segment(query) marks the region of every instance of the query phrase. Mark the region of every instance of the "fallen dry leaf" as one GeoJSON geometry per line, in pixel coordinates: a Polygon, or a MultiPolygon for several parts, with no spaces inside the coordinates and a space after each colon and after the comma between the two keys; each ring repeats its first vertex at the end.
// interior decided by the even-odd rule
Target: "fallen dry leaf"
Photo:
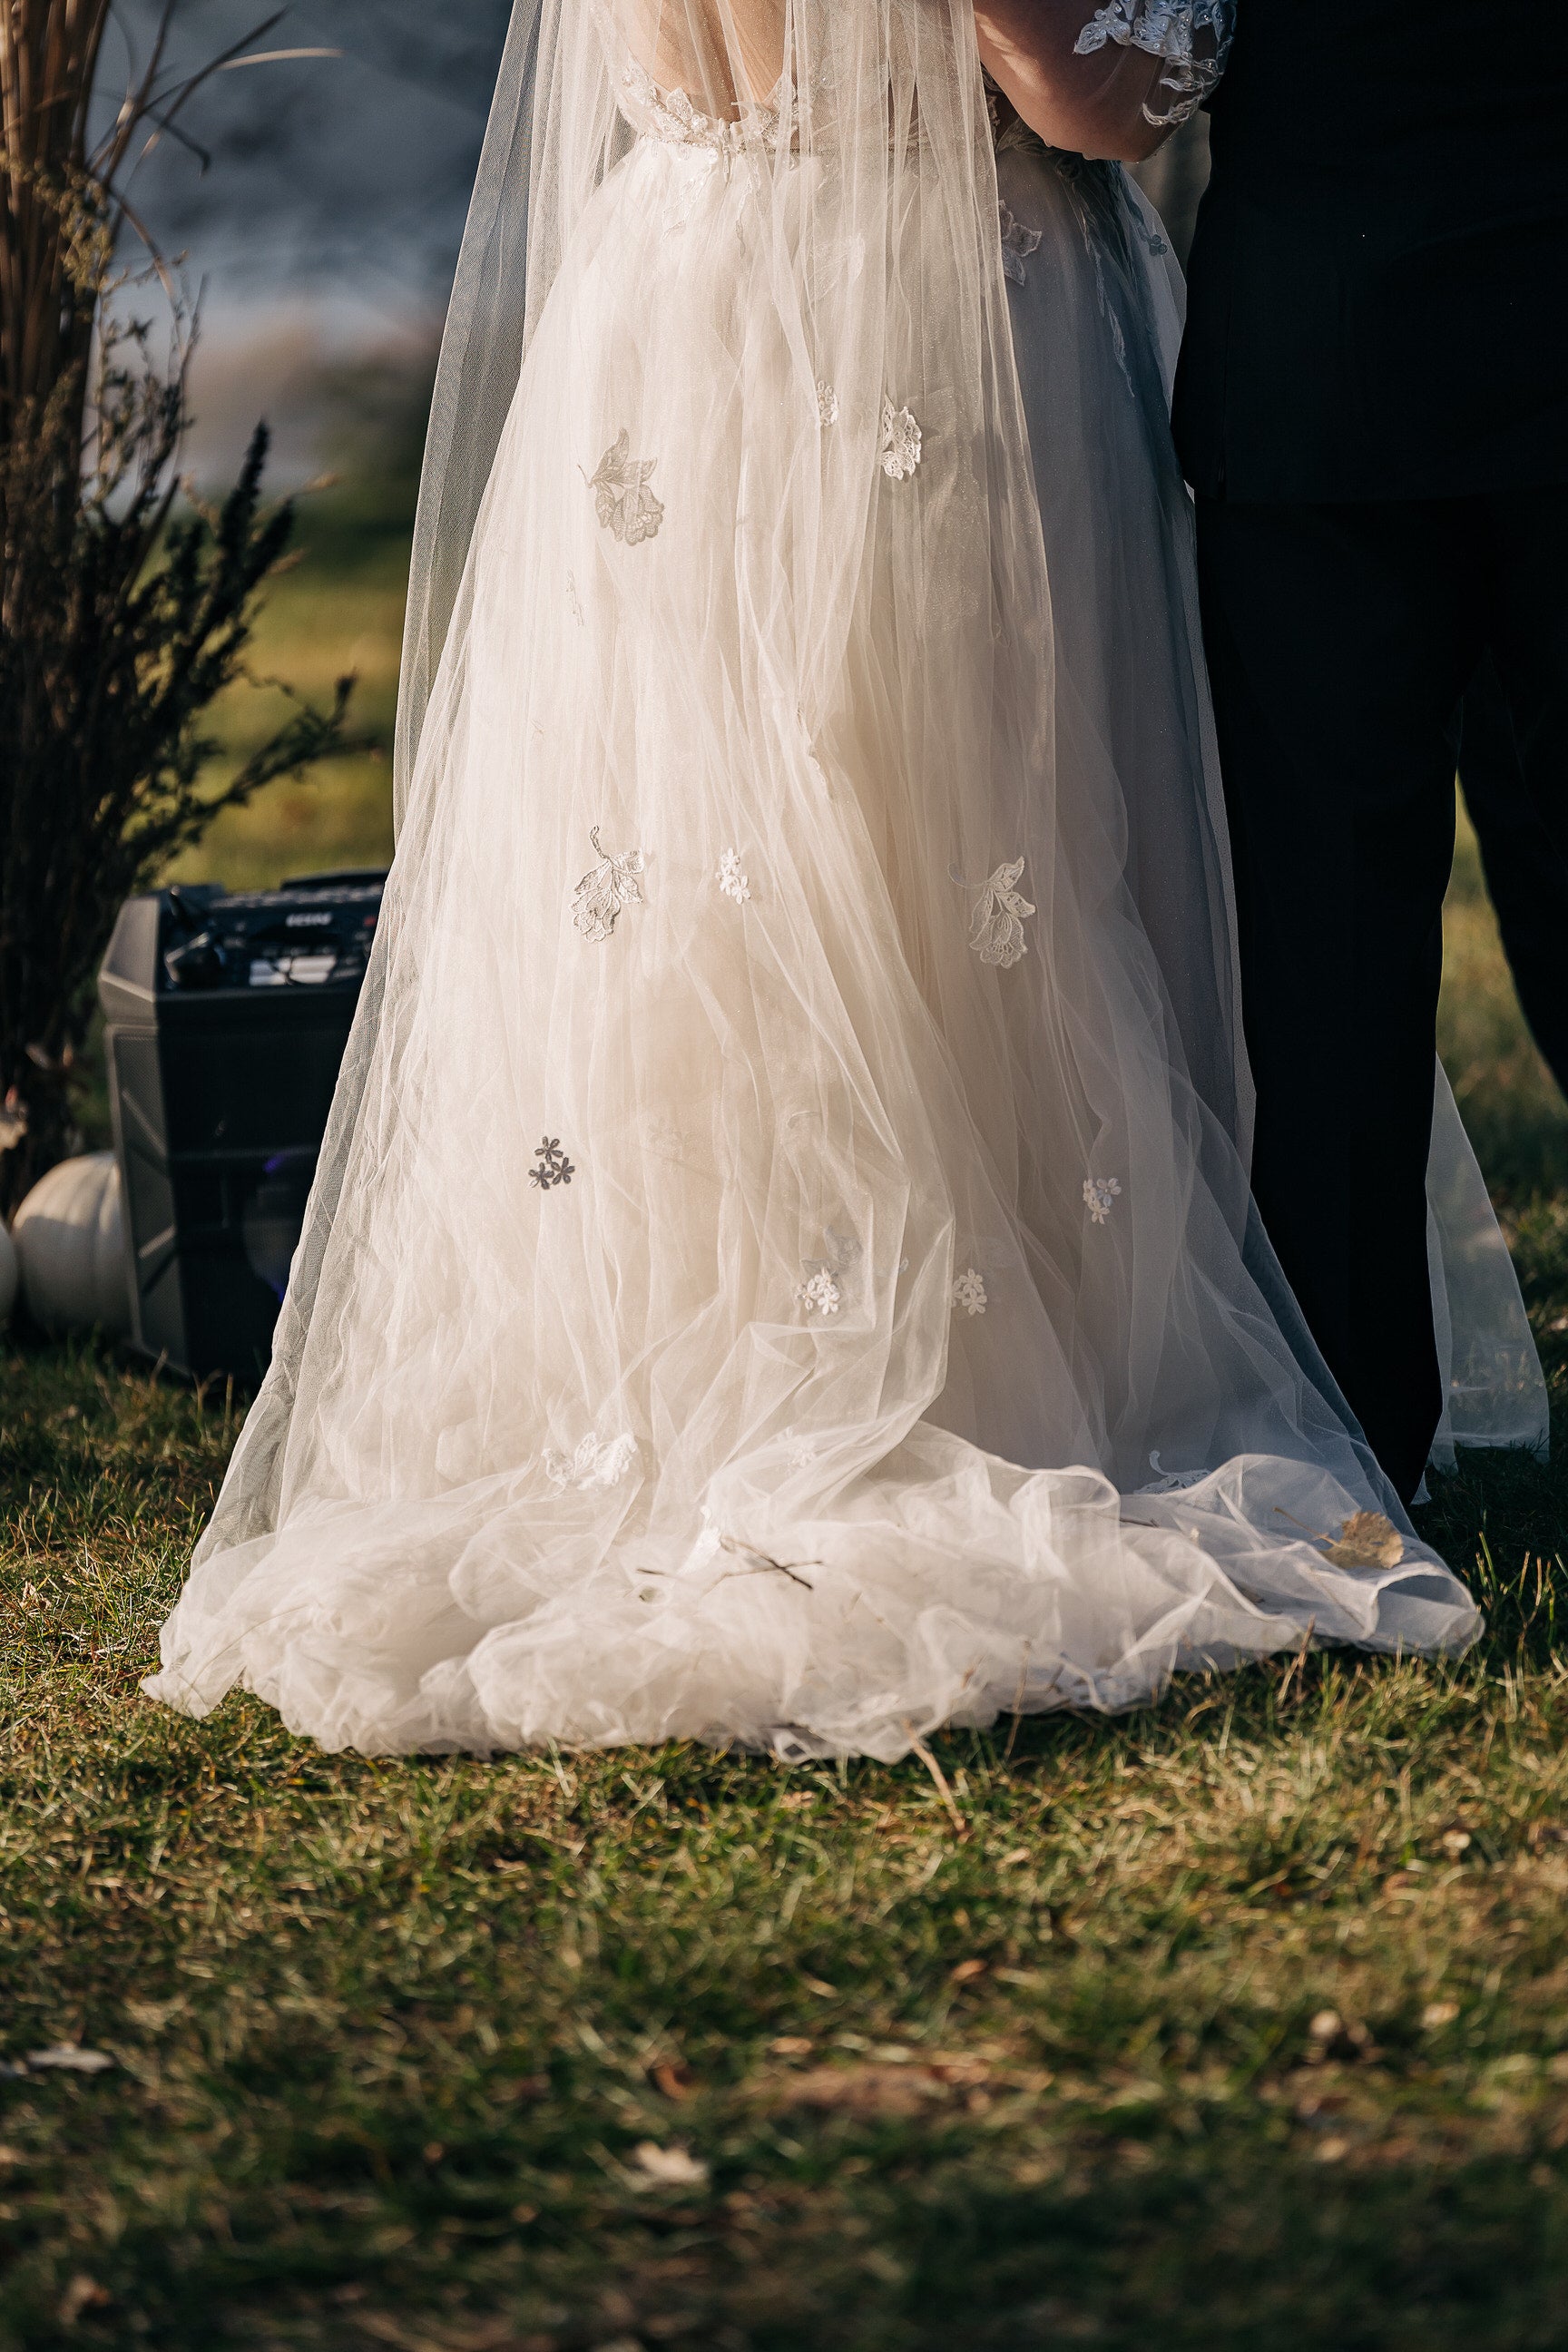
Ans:
{"type": "Polygon", "coordinates": [[[704,2188],[709,2180],[709,2168],[680,2146],[663,2147],[647,2140],[633,2149],[633,2168],[644,2177],[635,2184],[639,2187],[704,2188]]]}
{"type": "Polygon", "coordinates": [[[1401,1564],[1405,1555],[1404,1537],[1382,1513],[1363,1511],[1352,1515],[1343,1522],[1338,1540],[1328,1545],[1325,1556],[1332,1565],[1352,1569],[1392,1569],[1401,1564]]]}
{"type": "Polygon", "coordinates": [[[1451,2000],[1437,2000],[1426,2004],[1422,2012],[1421,2021],[1424,2031],[1437,2031],[1455,2021],[1459,2014],[1459,2004],[1451,2000]]]}
{"type": "Polygon", "coordinates": [[[936,2055],[930,2061],[930,2071],[937,2081],[946,2086],[963,2088],[977,2087],[991,2081],[994,2072],[985,2059],[961,2053],[949,2056],[936,2055]]]}
{"type": "Polygon", "coordinates": [[[1468,1850],[1473,1842],[1471,1832],[1463,1830],[1454,1829],[1444,1833],[1441,1840],[1442,1850],[1448,1858],[1457,1859],[1468,1850]]]}
{"type": "Polygon", "coordinates": [[[975,1958],[969,1958],[956,1964],[950,1971],[950,1981],[955,1984],[961,1984],[971,1981],[985,1973],[988,1965],[984,1960],[975,1958]]]}
{"type": "Polygon", "coordinates": [[[768,2046],[772,2054],[782,2056],[809,2056],[816,2046],[809,2038],[794,2035],[782,2035],[774,2038],[768,2046]]]}
{"type": "Polygon", "coordinates": [[[1314,2089],[1304,2095],[1295,2105],[1294,2113],[1298,2120],[1310,2121],[1320,2116],[1342,2111],[1349,2103],[1344,2092],[1331,2091],[1321,2091],[1314,2089]]]}
{"type": "Polygon", "coordinates": [[[777,2087],[776,2104],[826,2112],[840,2112],[865,2118],[909,2116],[944,2093],[946,2086],[928,2069],[907,2064],[823,2065],[785,2076],[777,2087]]]}
{"type": "Polygon", "coordinates": [[[1331,1537],[1307,1526],[1279,1506],[1275,1508],[1325,1547],[1324,1556],[1331,1564],[1348,1569],[1392,1569],[1400,1565],[1405,1558],[1404,1538],[1384,1514],[1373,1512],[1357,1512],[1343,1521],[1337,1537],[1331,1537]]]}
{"type": "Polygon", "coordinates": [[[84,2312],[108,2304],[110,2299],[106,2290],[88,2275],[78,2273],[68,2284],[58,2308],[58,2322],[64,2327],[73,2327],[84,2312]]]}
{"type": "Polygon", "coordinates": [[[1342,2021],[1338,2012],[1331,2009],[1324,2009],[1314,2014],[1309,2024],[1309,2034],[1314,2042],[1330,2042],[1339,2038],[1342,2031],[1342,2021]]]}
{"type": "Polygon", "coordinates": [[[685,2101],[690,2095],[694,2078],[690,2068],[682,2062],[663,2061],[654,2065],[651,2071],[651,2078],[658,2090],[668,2098],[676,2102],[685,2101]]]}
{"type": "Polygon", "coordinates": [[[80,2048],[72,2044],[64,2044],[28,2053],[26,2063],[36,2071],[58,2070],[92,2075],[113,2067],[116,2062],[108,2053],[80,2048]]]}

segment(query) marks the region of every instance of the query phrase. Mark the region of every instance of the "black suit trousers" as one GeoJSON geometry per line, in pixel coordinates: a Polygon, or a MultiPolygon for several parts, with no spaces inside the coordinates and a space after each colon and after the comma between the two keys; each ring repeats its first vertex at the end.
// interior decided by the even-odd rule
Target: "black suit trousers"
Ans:
{"type": "Polygon", "coordinates": [[[1205,625],[1236,861],[1246,1030],[1259,1096],[1253,1189],[1305,1317],[1392,1481],[1408,1497],[1419,1481],[1442,1404],[1429,1294],[1425,1178],[1430,1139],[1442,905],[1452,860],[1458,706],[1484,653],[1490,650],[1513,725],[1524,792],[1559,856],[1568,845],[1568,488],[1440,500],[1317,505],[1199,500],[1199,553],[1205,625]]]}

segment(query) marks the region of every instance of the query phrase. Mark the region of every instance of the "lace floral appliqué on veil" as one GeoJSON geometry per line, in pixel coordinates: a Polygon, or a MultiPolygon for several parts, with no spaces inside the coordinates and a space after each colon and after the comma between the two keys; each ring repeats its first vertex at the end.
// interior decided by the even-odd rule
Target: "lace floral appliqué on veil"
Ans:
{"type": "Polygon", "coordinates": [[[596,1433],[591,1433],[581,1441],[571,1456],[550,1448],[543,1455],[544,1472],[551,1485],[558,1493],[573,1489],[584,1493],[606,1491],[622,1481],[637,1457],[637,1442],[627,1433],[609,1442],[601,1442],[596,1433]]]}
{"type": "Polygon", "coordinates": [[[846,1234],[828,1228],[825,1237],[833,1253],[828,1258],[803,1261],[804,1280],[795,1292],[796,1303],[804,1307],[808,1317],[818,1315],[825,1319],[838,1313],[862,1255],[861,1245],[853,1234],[846,1234]]]}
{"type": "Polygon", "coordinates": [[[612,938],[618,916],[626,906],[644,903],[640,879],[645,870],[645,854],[636,849],[619,855],[605,852],[596,825],[589,835],[600,862],[579,881],[574,899],[574,924],[584,940],[597,944],[612,938]]]}
{"type": "Polygon", "coordinates": [[[1098,1178],[1091,1176],[1085,1180],[1082,1190],[1084,1202],[1089,1213],[1091,1223],[1102,1226],[1107,1223],[1114,1203],[1121,1196],[1122,1187],[1117,1178],[1098,1178]]]}
{"type": "Polygon", "coordinates": [[[1000,225],[1004,273],[1013,282],[1021,286],[1026,282],[1026,260],[1039,248],[1043,241],[1042,232],[1029,228],[1016,218],[1004,199],[999,205],[1000,225]]]}
{"type": "Polygon", "coordinates": [[[881,469],[890,481],[901,482],[912,477],[922,460],[922,432],[920,424],[907,405],[895,410],[891,397],[883,398],[881,442],[879,452],[881,469]]]}
{"type": "Polygon", "coordinates": [[[606,451],[587,486],[595,492],[597,518],[601,526],[610,530],[616,540],[633,547],[656,537],[664,520],[665,507],[647,486],[658,461],[631,459],[629,429],[623,427],[612,447],[606,451]]]}
{"type": "Polygon", "coordinates": [[[576,1172],[575,1167],[561,1148],[559,1139],[552,1139],[547,1136],[536,1149],[533,1156],[540,1165],[530,1171],[530,1184],[542,1192],[570,1185],[576,1172]]]}
{"type": "Polygon", "coordinates": [[[985,1314],[988,1300],[983,1276],[972,1266],[955,1278],[951,1286],[950,1297],[952,1309],[973,1318],[985,1314]]]}
{"type": "Polygon", "coordinates": [[[675,146],[705,150],[728,163],[749,150],[775,147],[784,131],[786,105],[789,109],[789,132],[794,135],[796,110],[793,94],[783,79],[767,100],[745,102],[737,109],[737,120],[727,121],[700,111],[685,90],[662,89],[635,59],[621,73],[617,97],[622,114],[641,135],[675,146]]]}
{"type": "Polygon", "coordinates": [[[999,866],[983,886],[969,885],[957,867],[950,867],[950,877],[959,888],[979,892],[969,942],[983,963],[1001,969],[1012,969],[1027,952],[1023,922],[1037,912],[1035,905],[1022,897],[1016,887],[1025,869],[1024,856],[999,866]]]}

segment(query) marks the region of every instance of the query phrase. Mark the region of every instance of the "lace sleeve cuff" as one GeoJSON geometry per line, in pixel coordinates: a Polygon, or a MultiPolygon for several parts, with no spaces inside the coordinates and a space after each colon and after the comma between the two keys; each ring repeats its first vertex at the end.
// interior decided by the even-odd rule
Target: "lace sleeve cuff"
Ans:
{"type": "Polygon", "coordinates": [[[1218,84],[1224,70],[1233,32],[1236,0],[1106,0],[1078,38],[1077,54],[1091,54],[1110,43],[1136,47],[1166,61],[1168,70],[1161,76],[1160,89],[1171,96],[1167,110],[1159,113],[1146,101],[1142,111],[1149,121],[1160,127],[1176,126],[1189,120],[1218,84]]]}

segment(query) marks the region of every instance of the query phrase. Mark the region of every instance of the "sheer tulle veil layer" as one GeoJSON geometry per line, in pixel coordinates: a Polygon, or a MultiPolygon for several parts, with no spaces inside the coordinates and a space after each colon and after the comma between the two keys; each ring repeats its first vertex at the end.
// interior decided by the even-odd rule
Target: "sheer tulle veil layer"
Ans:
{"type": "MultiPolygon", "coordinates": [[[[1262,1286],[1232,1102],[1200,1082],[1126,878],[1127,814],[1110,752],[1079,724],[1066,738],[1054,604],[1078,584],[1050,574],[1008,310],[994,156],[968,0],[524,0],[504,62],[435,403],[399,728],[400,845],[276,1351],[150,1687],[198,1712],[240,1683],[324,1744],[384,1751],[694,1737],[802,1753],[899,1754],[935,1725],[1055,1705],[1127,1706],[1174,1672],[1314,1639],[1444,1649],[1474,1633],[1468,1596],[1405,1523],[1300,1333],[1289,1341],[1262,1286]],[[1343,1523],[1382,1510],[1394,1526],[1358,1543],[1343,1523]]],[[[1196,908],[1193,950],[1214,964],[1220,912],[1196,908]]]]}

